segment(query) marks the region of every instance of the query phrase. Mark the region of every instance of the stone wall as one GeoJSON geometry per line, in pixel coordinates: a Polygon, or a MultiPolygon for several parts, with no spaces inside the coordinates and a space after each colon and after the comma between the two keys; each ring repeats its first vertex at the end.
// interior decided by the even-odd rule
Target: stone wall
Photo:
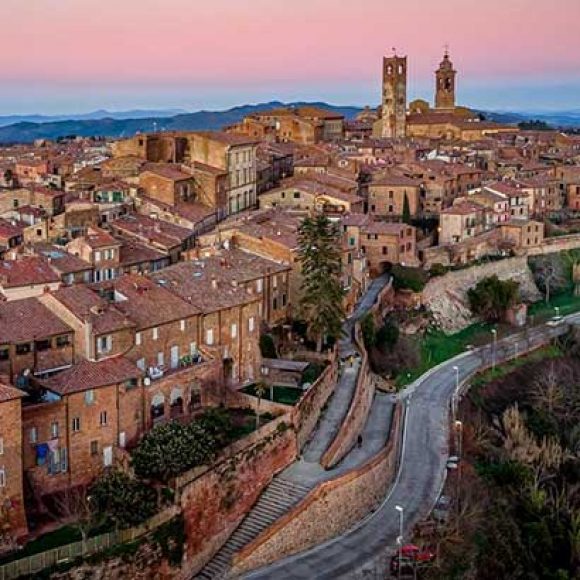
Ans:
{"type": "Polygon", "coordinates": [[[442,276],[431,279],[423,290],[422,297],[423,304],[429,308],[435,319],[445,332],[456,332],[470,325],[473,321],[473,315],[469,307],[467,291],[472,288],[481,280],[492,275],[497,275],[500,280],[513,280],[519,282],[521,294],[523,299],[531,302],[539,300],[541,296],[536,286],[529,268],[526,257],[516,257],[450,272],[442,276]]]}
{"type": "Polygon", "coordinates": [[[356,386],[348,412],[334,440],[321,458],[321,465],[326,469],[330,469],[340,462],[354,446],[366,423],[372,404],[375,390],[374,383],[371,379],[367,353],[363,343],[359,324],[357,323],[355,332],[357,347],[362,354],[362,359],[356,386]]]}
{"type": "Polygon", "coordinates": [[[300,452],[309,439],[318,422],[322,411],[333,392],[336,386],[338,374],[337,352],[335,350],[329,363],[320,376],[313,384],[303,396],[295,407],[293,413],[293,422],[296,433],[298,451],[300,452]]]}
{"type": "Polygon", "coordinates": [[[387,489],[394,479],[396,473],[402,436],[403,409],[398,404],[395,409],[389,442],[385,448],[366,464],[335,479],[323,483],[317,487],[299,504],[234,556],[234,565],[232,576],[265,566],[275,561],[318,545],[345,532],[378,507],[384,499],[387,489]]]}
{"type": "Polygon", "coordinates": [[[291,416],[288,414],[269,423],[256,432],[228,447],[211,467],[200,467],[176,479],[175,486],[184,516],[187,538],[186,542],[183,577],[192,577],[210,560],[237,527],[275,475],[296,459],[297,452],[295,432],[291,427],[291,416]]]}

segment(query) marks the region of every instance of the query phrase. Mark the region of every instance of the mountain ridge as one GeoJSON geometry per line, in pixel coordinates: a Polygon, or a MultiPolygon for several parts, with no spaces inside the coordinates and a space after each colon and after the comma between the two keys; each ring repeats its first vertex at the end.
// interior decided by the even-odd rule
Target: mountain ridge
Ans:
{"type": "MultiPolygon", "coordinates": [[[[281,107],[313,106],[343,114],[347,119],[351,119],[364,109],[362,107],[334,105],[322,102],[308,102],[304,101],[287,103],[275,100],[262,103],[241,105],[226,110],[218,111],[203,110],[191,113],[181,112],[175,115],[161,116],[154,114],[147,116],[148,111],[138,110],[134,112],[145,115],[129,118],[119,117],[124,112],[118,112],[102,118],[72,118],[42,122],[22,121],[0,127],[0,143],[30,143],[38,139],[48,139],[52,140],[72,135],[84,137],[103,137],[116,138],[129,137],[136,134],[158,130],[190,131],[199,130],[215,130],[240,121],[246,116],[260,110],[266,110],[281,107]]],[[[560,112],[527,114],[498,111],[480,111],[487,119],[502,123],[511,124],[537,119],[558,127],[565,126],[580,127],[580,111],[577,115],[574,110],[560,112]]],[[[96,111],[87,115],[97,115],[103,111],[96,111]]]]}

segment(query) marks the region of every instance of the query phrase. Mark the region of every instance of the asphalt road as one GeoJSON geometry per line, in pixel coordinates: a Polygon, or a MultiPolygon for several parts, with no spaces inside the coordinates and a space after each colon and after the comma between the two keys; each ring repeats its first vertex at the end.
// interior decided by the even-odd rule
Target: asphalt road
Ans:
{"type": "MultiPolygon", "coordinates": [[[[428,514],[440,492],[444,481],[448,448],[450,402],[456,387],[456,372],[453,367],[457,365],[460,383],[480,368],[491,363],[494,349],[491,345],[461,355],[429,371],[404,391],[401,398],[406,402],[406,418],[401,463],[397,478],[382,505],[371,515],[345,534],[307,551],[284,559],[268,567],[248,574],[243,577],[254,580],[332,580],[351,577],[367,563],[395,544],[399,531],[399,514],[394,507],[398,504],[404,508],[404,530],[407,537],[413,526],[428,514]]],[[[534,348],[550,337],[563,333],[564,327],[553,328],[545,326],[499,341],[494,355],[497,362],[534,348]]],[[[580,315],[569,317],[569,322],[578,323],[580,315]]]]}

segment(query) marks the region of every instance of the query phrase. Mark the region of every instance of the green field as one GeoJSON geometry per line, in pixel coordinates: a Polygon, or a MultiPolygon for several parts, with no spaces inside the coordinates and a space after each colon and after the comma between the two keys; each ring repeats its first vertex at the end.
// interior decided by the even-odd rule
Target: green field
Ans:
{"type": "MultiPolygon", "coordinates": [[[[421,364],[413,369],[409,369],[399,374],[396,379],[396,386],[400,388],[414,381],[431,368],[465,351],[468,345],[479,346],[490,343],[492,339],[491,329],[496,327],[499,339],[517,332],[517,329],[505,324],[476,323],[459,332],[449,335],[441,331],[430,331],[423,337],[418,339],[421,358],[421,364]]],[[[556,314],[555,306],[559,308],[560,315],[565,316],[580,311],[580,296],[574,296],[572,292],[555,295],[548,304],[542,301],[532,304],[528,311],[528,319],[531,326],[546,322],[556,314]]]]}

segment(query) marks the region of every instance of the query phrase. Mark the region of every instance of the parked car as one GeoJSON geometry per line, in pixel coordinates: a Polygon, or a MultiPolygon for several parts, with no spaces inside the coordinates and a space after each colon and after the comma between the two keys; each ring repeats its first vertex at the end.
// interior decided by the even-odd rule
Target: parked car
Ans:
{"type": "Polygon", "coordinates": [[[435,554],[432,551],[425,547],[421,548],[412,544],[408,544],[403,546],[401,550],[403,557],[410,559],[418,563],[432,562],[435,558],[435,554]]]}

